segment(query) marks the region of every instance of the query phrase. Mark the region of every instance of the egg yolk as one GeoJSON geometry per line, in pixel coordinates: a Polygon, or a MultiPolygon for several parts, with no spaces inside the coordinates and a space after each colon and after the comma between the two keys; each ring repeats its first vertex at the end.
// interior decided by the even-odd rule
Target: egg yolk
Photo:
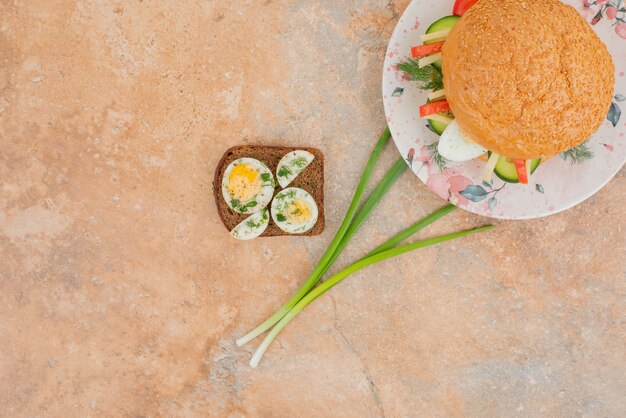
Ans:
{"type": "Polygon", "coordinates": [[[258,194],[261,188],[261,182],[259,176],[259,172],[249,164],[239,164],[234,166],[229,176],[227,188],[231,196],[241,202],[248,201],[258,194]]]}
{"type": "Polygon", "coordinates": [[[285,211],[285,216],[290,223],[295,224],[303,224],[312,217],[312,209],[310,205],[306,202],[302,200],[296,199],[290,203],[285,211]]]}

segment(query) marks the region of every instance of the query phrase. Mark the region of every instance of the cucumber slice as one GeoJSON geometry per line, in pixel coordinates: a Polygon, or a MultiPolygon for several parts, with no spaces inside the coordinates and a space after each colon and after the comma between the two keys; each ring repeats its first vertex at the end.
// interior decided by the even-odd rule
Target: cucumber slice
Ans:
{"type": "MultiPolygon", "coordinates": [[[[449,15],[451,16],[446,16],[436,21],[429,26],[426,31],[426,34],[442,31],[447,29],[451,29],[457,22],[460,18],[459,16],[449,15]]],[[[432,43],[436,41],[429,41],[424,43],[427,44],[432,43]]]]}
{"type": "Polygon", "coordinates": [[[429,119],[428,118],[428,123],[432,130],[439,135],[441,135],[447,126],[445,123],[429,119]]]}
{"type": "MultiPolygon", "coordinates": [[[[458,16],[451,15],[442,18],[436,21],[430,25],[426,31],[426,34],[437,32],[448,29],[451,29],[457,22],[461,18],[458,16]]],[[[447,126],[445,123],[440,122],[428,119],[429,127],[439,135],[441,135],[447,126]]],[[[436,61],[433,65],[440,69],[441,69],[441,61],[436,61]]],[[[430,44],[438,41],[436,40],[423,42],[426,44],[430,44]]]]}
{"type": "MultiPolygon", "coordinates": [[[[430,119],[427,119],[429,125],[432,130],[440,136],[441,136],[443,132],[446,128],[448,125],[445,123],[438,121],[430,119]]],[[[453,116],[451,112],[449,112],[449,116],[453,119],[453,116]]],[[[429,103],[432,101],[428,98],[427,103],[429,103]]]]}
{"type": "MultiPolygon", "coordinates": [[[[519,180],[513,159],[504,156],[500,156],[494,170],[495,174],[502,180],[506,182],[513,183],[518,183],[519,180]]],[[[542,159],[538,158],[536,159],[532,159],[530,164],[531,168],[531,175],[536,170],[540,163],[542,159]]],[[[491,155],[491,151],[487,154],[491,155]]]]}
{"type": "MultiPolygon", "coordinates": [[[[447,16],[440,19],[431,24],[426,31],[426,35],[427,34],[444,30],[452,28],[457,22],[460,18],[459,16],[455,16],[451,15],[452,16],[447,16]]],[[[441,60],[434,63],[437,68],[441,69],[441,60]]],[[[430,44],[438,41],[435,40],[431,41],[427,41],[423,44],[430,44]]]]}

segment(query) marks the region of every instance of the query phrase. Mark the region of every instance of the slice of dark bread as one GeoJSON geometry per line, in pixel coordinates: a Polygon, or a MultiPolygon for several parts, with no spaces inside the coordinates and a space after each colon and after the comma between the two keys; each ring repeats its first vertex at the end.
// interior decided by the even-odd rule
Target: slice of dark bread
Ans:
{"type": "MultiPolygon", "coordinates": [[[[233,147],[227,150],[219,162],[216,168],[213,183],[213,191],[219,215],[226,228],[230,231],[238,224],[251,215],[234,212],[225,201],[222,195],[221,185],[224,173],[229,164],[236,159],[247,157],[256,159],[265,163],[270,169],[275,179],[277,166],[281,158],[289,152],[297,150],[305,150],[312,153],[315,157],[311,164],[290,183],[288,187],[296,187],[301,188],[309,192],[316,202],[318,209],[318,219],[315,225],[310,231],[296,235],[305,236],[312,236],[321,234],[325,228],[324,207],[324,158],[322,153],[319,149],[307,147],[293,147],[250,145],[243,145],[233,147]]],[[[291,235],[283,231],[270,220],[268,227],[260,237],[291,235]]],[[[274,195],[283,189],[277,183],[275,188],[274,195]]]]}

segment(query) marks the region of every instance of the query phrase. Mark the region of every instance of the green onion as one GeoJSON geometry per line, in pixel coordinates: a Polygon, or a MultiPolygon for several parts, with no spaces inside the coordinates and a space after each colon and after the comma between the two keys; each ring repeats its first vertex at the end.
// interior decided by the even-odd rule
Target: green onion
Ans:
{"type": "Polygon", "coordinates": [[[449,204],[418,221],[412,225],[391,238],[373,250],[364,257],[365,258],[393,248],[410,237],[420,230],[446,215],[456,209],[456,206],[449,204]]]}
{"type": "Polygon", "coordinates": [[[320,278],[323,276],[343,250],[348,243],[382,198],[407,167],[405,160],[401,157],[385,175],[371,193],[368,198],[354,218],[349,228],[334,254],[320,274],[320,278]]]}
{"type": "Polygon", "coordinates": [[[371,176],[376,163],[385,145],[388,141],[391,134],[388,126],[381,135],[372,152],[364,169],[357,187],[344,219],[331,243],[312,272],[295,295],[279,310],[273,315],[253,330],[236,341],[236,345],[240,346],[252,340],[266,331],[283,318],[309,291],[314,286],[336,257],[335,253],[346,233],[351,225],[359,203],[371,176]]]}
{"type": "MultiPolygon", "coordinates": [[[[250,367],[257,367],[262,357],[272,342],[282,329],[303,309],[315,299],[355,272],[375,263],[418,249],[483,231],[492,229],[494,225],[487,225],[476,229],[458,232],[420,241],[399,247],[388,249],[369,256],[367,256],[334,275],[313,289],[300,300],[274,327],[266,337],[253,356],[250,361],[250,367]]],[[[390,240],[396,240],[400,237],[406,235],[406,230],[397,235],[390,240]]],[[[420,229],[415,224],[408,229],[420,229]]],[[[385,248],[388,244],[387,242],[380,247],[385,248]]],[[[425,221],[421,220],[418,224],[425,221]]]]}

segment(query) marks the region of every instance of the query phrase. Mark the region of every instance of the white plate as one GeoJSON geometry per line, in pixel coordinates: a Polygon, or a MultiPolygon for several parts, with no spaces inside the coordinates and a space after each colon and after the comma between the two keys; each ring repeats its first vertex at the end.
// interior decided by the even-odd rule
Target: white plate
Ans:
{"type": "Polygon", "coordinates": [[[461,163],[450,163],[442,170],[434,164],[427,146],[438,139],[437,135],[428,129],[424,120],[419,118],[419,107],[427,101],[427,93],[417,88],[414,82],[406,81],[394,66],[408,57],[412,46],[421,44],[420,37],[431,23],[451,13],[454,0],[413,0],[400,18],[388,46],[383,72],[383,100],[388,123],[396,145],[415,174],[432,190],[446,200],[473,213],[495,218],[510,219],[530,219],[549,215],[568,209],[588,198],[600,189],[619,171],[626,159],[626,12],[619,12],[615,18],[609,19],[605,10],[619,0],[611,0],[603,5],[595,4],[585,7],[582,0],[567,0],[563,2],[573,6],[590,22],[603,9],[602,18],[594,24],[593,28],[607,46],[613,58],[616,69],[616,82],[612,116],[613,122],[606,120],[600,128],[586,143],[593,154],[592,158],[575,165],[562,155],[552,158],[541,165],[533,175],[529,185],[506,183],[495,177],[491,186],[482,183],[483,162],[477,160],[461,163]]]}

